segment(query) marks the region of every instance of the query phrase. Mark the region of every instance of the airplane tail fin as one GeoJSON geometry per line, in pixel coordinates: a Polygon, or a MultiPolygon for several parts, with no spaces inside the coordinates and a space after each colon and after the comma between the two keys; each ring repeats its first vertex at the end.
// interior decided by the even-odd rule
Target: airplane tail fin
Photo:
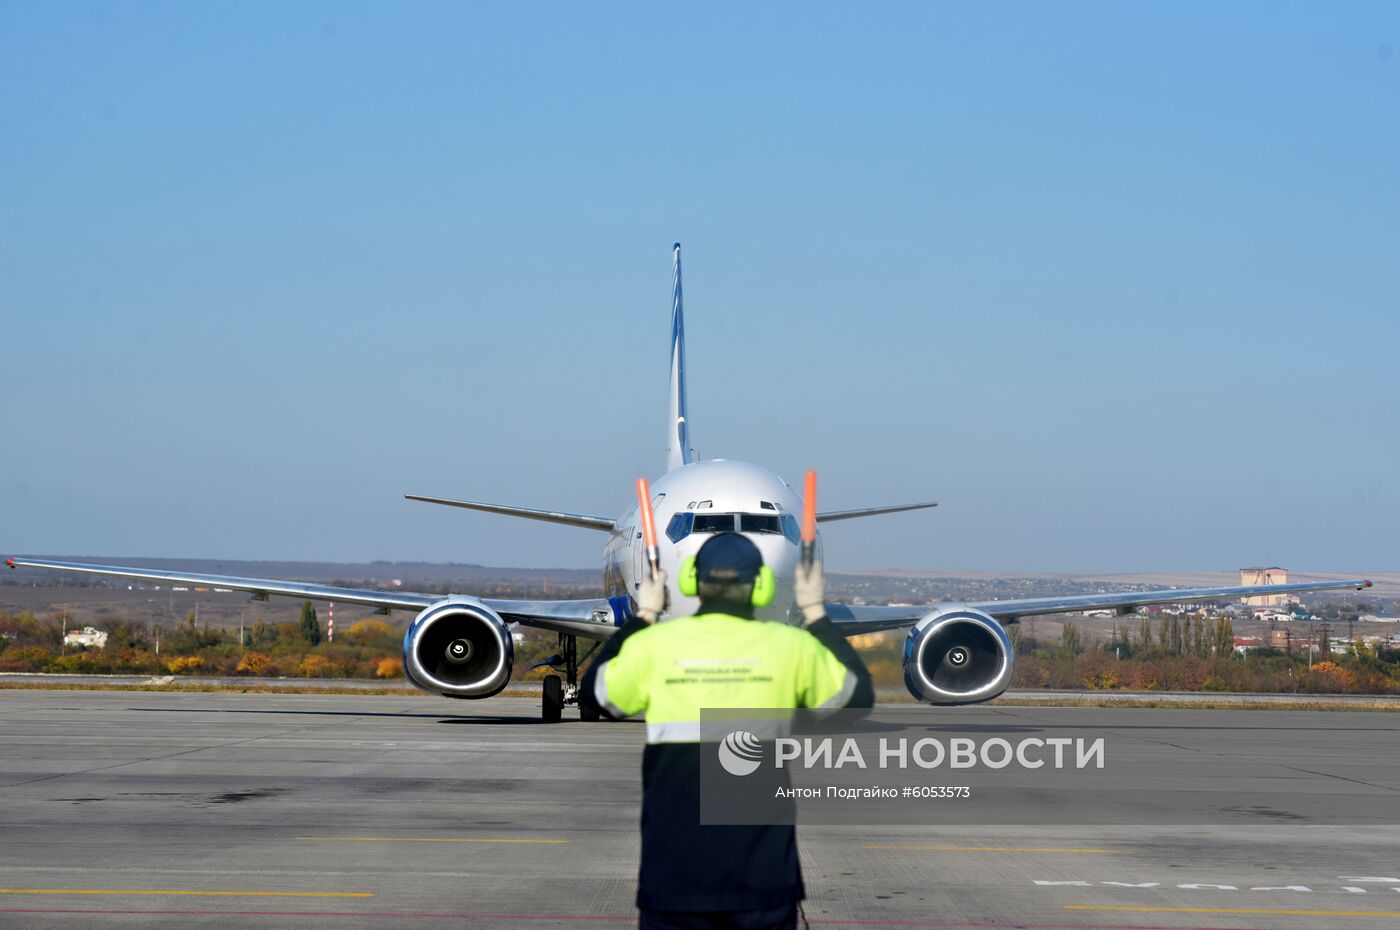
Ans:
{"type": "Polygon", "coordinates": [[[681,258],[681,247],[679,242],[673,246],[673,300],[667,462],[668,471],[696,461],[695,453],[691,447],[687,414],[681,258]]]}

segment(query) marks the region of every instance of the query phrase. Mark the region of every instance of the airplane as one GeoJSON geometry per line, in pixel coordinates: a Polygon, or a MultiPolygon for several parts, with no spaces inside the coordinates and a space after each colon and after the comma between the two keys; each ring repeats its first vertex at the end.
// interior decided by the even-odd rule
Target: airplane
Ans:
{"type": "MultiPolygon", "coordinates": [[[[633,616],[633,596],[647,568],[638,502],[615,518],[407,493],[406,499],[606,532],[603,578],[606,597],[569,600],[518,600],[361,589],[288,581],[12,557],[9,566],[217,587],[250,592],[256,601],[281,596],[369,606],[383,615],[395,610],[416,611],[403,643],[404,677],[428,693],[469,700],[487,698],[503,690],[511,679],[514,661],[513,630],[519,625],[557,633],[560,653],[543,662],[554,671],[542,680],[542,718],[557,723],[566,705],[578,705],[579,669],[595,649],[633,616]],[[593,641],[592,649],[580,657],[579,639],[593,641]]],[[[700,460],[691,443],[687,403],[680,243],[673,245],[673,287],[666,473],[650,483],[662,567],[671,581],[669,617],[692,614],[698,603],[675,588],[679,564],[715,532],[736,531],[753,540],[776,575],[778,594],[759,618],[795,622],[792,583],[799,556],[802,495],[777,474],[754,464],[720,459],[700,460]]],[[[1006,627],[1028,616],[1107,608],[1125,614],[1143,606],[1270,594],[1368,588],[1368,579],[1326,582],[1183,589],[970,602],[939,602],[918,606],[828,605],[828,615],[847,636],[909,627],[903,654],[904,683],[914,699],[934,705],[960,705],[991,701],[1010,685],[1016,656],[1006,627]]],[[[936,507],[935,501],[817,513],[818,524],[936,507]]],[[[597,710],[579,706],[582,719],[597,719],[597,710]]]]}

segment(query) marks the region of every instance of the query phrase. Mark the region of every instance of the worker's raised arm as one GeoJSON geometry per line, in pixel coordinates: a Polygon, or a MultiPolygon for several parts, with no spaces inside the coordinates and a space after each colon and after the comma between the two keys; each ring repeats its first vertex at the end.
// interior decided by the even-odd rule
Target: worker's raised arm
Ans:
{"type": "Polygon", "coordinates": [[[826,615],[824,604],[824,586],[820,561],[814,561],[809,565],[797,565],[794,587],[796,604],[804,615],[804,628],[816,641],[817,647],[809,673],[807,694],[803,696],[803,706],[834,709],[845,708],[871,708],[874,703],[873,681],[861,657],[826,615]]]}

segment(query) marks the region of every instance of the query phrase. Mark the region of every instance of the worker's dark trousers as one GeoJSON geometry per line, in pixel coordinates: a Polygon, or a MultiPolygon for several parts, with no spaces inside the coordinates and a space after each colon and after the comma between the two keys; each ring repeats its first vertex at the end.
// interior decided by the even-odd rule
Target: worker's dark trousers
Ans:
{"type": "Polygon", "coordinates": [[[798,910],[796,903],[777,908],[754,911],[722,912],[682,912],[639,910],[639,930],[796,930],[798,910]]]}

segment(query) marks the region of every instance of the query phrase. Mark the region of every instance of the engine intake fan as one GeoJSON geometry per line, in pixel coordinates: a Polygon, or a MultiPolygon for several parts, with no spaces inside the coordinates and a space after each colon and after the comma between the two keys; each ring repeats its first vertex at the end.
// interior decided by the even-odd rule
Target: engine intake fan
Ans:
{"type": "Polygon", "coordinates": [[[474,699],[488,697],[501,691],[510,680],[513,662],[513,640],[508,627],[498,614],[476,601],[450,600],[433,605],[421,613],[411,625],[404,639],[404,668],[407,679],[423,690],[450,697],[474,699]]]}
{"type": "Polygon", "coordinates": [[[911,631],[905,643],[903,668],[906,687],[917,700],[940,705],[953,705],[985,702],[1001,694],[1010,684],[1014,662],[1014,651],[1009,638],[1000,624],[988,614],[966,607],[937,609],[925,616],[911,631]]]}

